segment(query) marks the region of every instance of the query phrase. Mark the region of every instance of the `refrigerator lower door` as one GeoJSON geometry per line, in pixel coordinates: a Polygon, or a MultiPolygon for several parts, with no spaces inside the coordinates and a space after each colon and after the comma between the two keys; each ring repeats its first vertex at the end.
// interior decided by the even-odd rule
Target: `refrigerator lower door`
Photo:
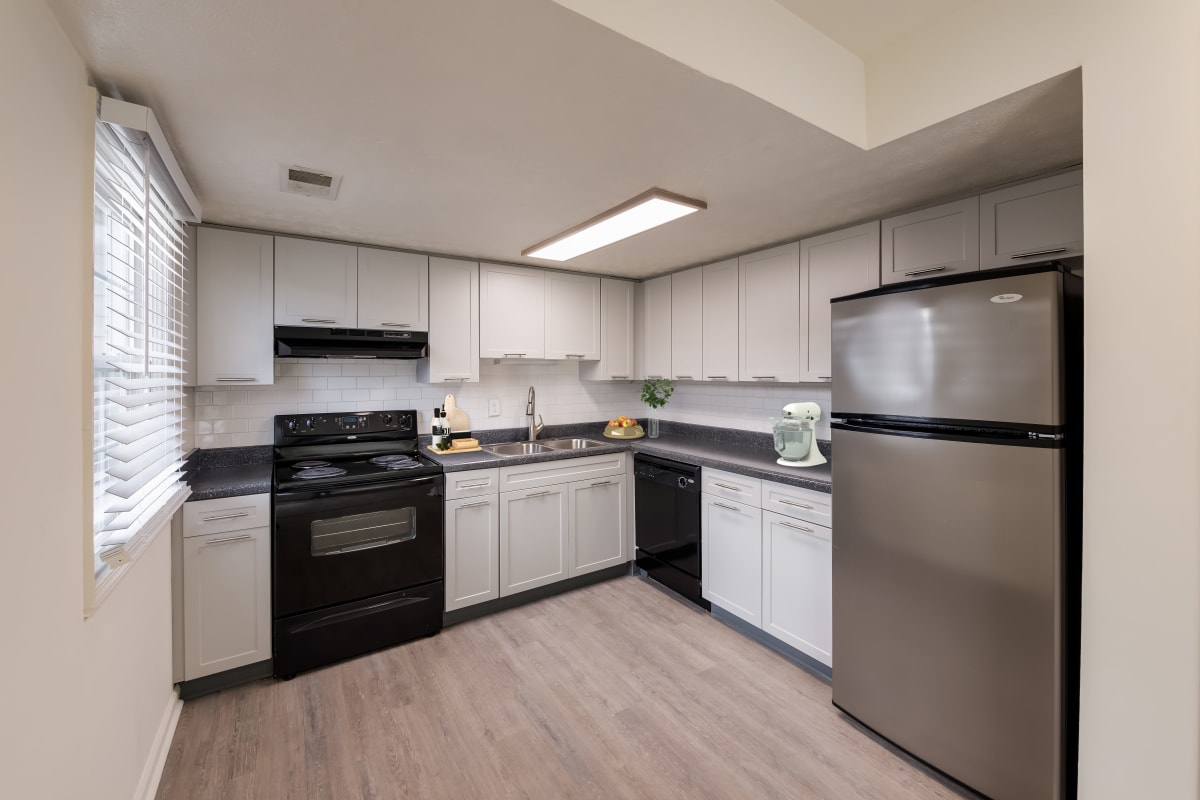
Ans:
{"type": "Polygon", "coordinates": [[[1058,800],[1062,794],[1061,534],[1062,450],[835,430],[833,588],[834,704],[913,755],[995,800],[1058,800]]]}

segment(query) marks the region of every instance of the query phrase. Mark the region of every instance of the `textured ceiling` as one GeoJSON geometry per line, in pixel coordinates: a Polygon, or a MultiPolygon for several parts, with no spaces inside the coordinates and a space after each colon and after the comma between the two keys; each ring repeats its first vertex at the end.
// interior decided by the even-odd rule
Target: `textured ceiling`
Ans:
{"type": "Polygon", "coordinates": [[[904,38],[921,27],[970,7],[979,5],[981,0],[835,0],[775,0],[781,5],[850,51],[865,59],[891,42],[904,38]]]}
{"type": "Polygon", "coordinates": [[[707,201],[709,210],[560,265],[571,269],[637,278],[700,263],[1079,162],[1082,156],[1079,72],[1061,76],[876,149],[865,152],[730,85],[720,83],[546,0],[459,0],[358,3],[354,9],[321,0],[216,0],[188,4],[145,0],[49,0],[103,92],[154,107],[210,222],[519,263],[547,264],[519,257],[521,250],[655,185],[707,201]],[[278,171],[285,162],[345,175],[339,198],[332,202],[280,193],[278,171]]]}

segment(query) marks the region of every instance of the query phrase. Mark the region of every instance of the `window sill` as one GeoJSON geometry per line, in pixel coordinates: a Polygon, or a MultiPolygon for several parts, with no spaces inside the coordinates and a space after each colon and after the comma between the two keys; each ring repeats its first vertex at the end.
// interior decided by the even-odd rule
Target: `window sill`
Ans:
{"type": "MultiPolygon", "coordinates": [[[[142,525],[138,533],[127,545],[130,561],[115,568],[107,567],[96,573],[89,570],[85,578],[85,602],[84,615],[85,619],[93,616],[122,579],[137,563],[140,556],[159,535],[163,531],[169,527],[172,519],[175,514],[191,494],[191,489],[186,485],[181,484],[156,513],[142,525]]],[[[90,529],[87,544],[91,545],[90,529]]]]}

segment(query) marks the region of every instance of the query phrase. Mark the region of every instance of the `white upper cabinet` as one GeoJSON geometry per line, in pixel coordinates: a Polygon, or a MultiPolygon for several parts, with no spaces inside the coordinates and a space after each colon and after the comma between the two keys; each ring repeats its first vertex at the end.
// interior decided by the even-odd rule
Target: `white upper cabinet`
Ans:
{"type": "Polygon", "coordinates": [[[545,358],[545,273],[541,270],[482,263],[480,267],[480,356],[484,358],[545,358]]]}
{"type": "Polygon", "coordinates": [[[272,384],[274,380],[273,356],[273,236],[203,227],[197,231],[196,299],[196,384],[201,385],[272,384]]]}
{"type": "Polygon", "coordinates": [[[599,361],[580,364],[580,377],[589,380],[626,380],[634,377],[634,337],[633,324],[635,283],[607,278],[600,278],[601,304],[601,349],[599,361]]]}
{"type": "Polygon", "coordinates": [[[671,378],[679,380],[701,380],[703,373],[703,331],[704,327],[703,310],[703,268],[698,267],[671,275],[671,378]]]}
{"type": "Polygon", "coordinates": [[[801,327],[802,323],[800,289],[799,243],[789,244],[740,257],[738,261],[740,282],[739,303],[739,380],[759,382],[798,382],[801,374],[801,327]]]}
{"type": "Polygon", "coordinates": [[[886,284],[979,270],[979,197],[965,199],[882,220],[881,226],[881,282],[886,284]]]}
{"type": "Polygon", "coordinates": [[[479,264],[475,262],[436,257],[429,257],[429,357],[417,362],[417,376],[426,383],[455,382],[479,382],[479,264]]]}
{"type": "Polygon", "coordinates": [[[831,380],[831,299],[879,287],[880,271],[880,222],[873,222],[800,241],[800,264],[801,306],[805,311],[804,362],[800,380],[806,382],[823,382],[831,380]]]}
{"type": "Polygon", "coordinates": [[[357,247],[348,245],[275,236],[275,325],[353,328],[357,327],[358,292],[357,287],[357,247]]]}
{"type": "Polygon", "coordinates": [[[734,381],[738,380],[739,358],[738,304],[739,290],[739,278],[738,259],[735,258],[702,267],[703,287],[703,302],[702,379],[714,381],[734,381]]]}
{"type": "Polygon", "coordinates": [[[1083,222],[1082,169],[1005,188],[982,195],[980,199],[980,268],[986,269],[1081,255],[1083,251],[1083,222]]]}
{"type": "Polygon", "coordinates": [[[546,327],[545,357],[550,359],[599,360],[601,353],[601,280],[595,276],[546,271],[544,278],[546,305],[545,313],[546,327]]]}
{"type": "Polygon", "coordinates": [[[428,331],[428,291],[429,257],[425,255],[387,250],[359,247],[357,251],[357,327],[368,329],[428,331]]]}
{"type": "Polygon", "coordinates": [[[641,312],[639,316],[641,340],[641,366],[638,378],[670,378],[672,374],[672,276],[668,275],[653,279],[640,284],[641,312]]]}

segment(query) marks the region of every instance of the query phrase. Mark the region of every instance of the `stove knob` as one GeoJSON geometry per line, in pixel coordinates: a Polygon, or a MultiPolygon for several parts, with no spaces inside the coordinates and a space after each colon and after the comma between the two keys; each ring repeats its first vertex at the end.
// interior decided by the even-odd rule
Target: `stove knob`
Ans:
{"type": "Polygon", "coordinates": [[[307,431],[312,431],[316,426],[316,422],[315,418],[309,417],[304,421],[304,425],[307,431]]]}
{"type": "Polygon", "coordinates": [[[285,424],[286,429],[291,433],[295,433],[298,427],[297,421],[294,419],[288,419],[285,424]]]}
{"type": "Polygon", "coordinates": [[[380,415],[381,420],[385,426],[390,426],[393,422],[393,415],[386,413],[380,415]]]}

